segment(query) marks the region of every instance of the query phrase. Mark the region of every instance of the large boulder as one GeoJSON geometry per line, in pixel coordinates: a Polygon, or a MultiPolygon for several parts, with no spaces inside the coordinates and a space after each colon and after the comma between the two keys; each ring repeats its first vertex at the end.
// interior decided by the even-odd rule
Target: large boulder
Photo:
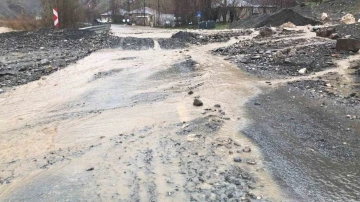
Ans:
{"type": "Polygon", "coordinates": [[[321,17],[321,21],[324,22],[328,20],[329,20],[328,14],[326,13],[322,13],[321,17]]]}
{"type": "Polygon", "coordinates": [[[360,40],[354,39],[339,39],[337,40],[336,49],[339,50],[349,51],[358,52],[360,49],[360,40]]]}
{"type": "Polygon", "coordinates": [[[354,24],[356,21],[355,17],[351,14],[346,14],[346,15],[342,17],[340,21],[343,23],[348,24],[354,24]]]}
{"type": "Polygon", "coordinates": [[[316,36],[322,37],[326,37],[325,38],[329,37],[336,32],[334,27],[326,27],[322,28],[319,28],[316,32],[316,36]]]}
{"type": "Polygon", "coordinates": [[[268,27],[263,27],[265,28],[261,28],[259,32],[260,36],[263,37],[269,37],[273,35],[274,33],[274,31],[272,29],[268,27]]]}

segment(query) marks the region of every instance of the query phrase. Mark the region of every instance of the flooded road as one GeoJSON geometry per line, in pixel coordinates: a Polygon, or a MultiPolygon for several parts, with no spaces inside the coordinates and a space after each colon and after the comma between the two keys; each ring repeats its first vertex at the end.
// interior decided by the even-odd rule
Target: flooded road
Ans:
{"type": "MultiPolygon", "coordinates": [[[[282,195],[263,165],[260,151],[240,132],[248,120],[242,108],[248,99],[260,92],[255,81],[221,58],[211,55],[210,50],[225,45],[224,43],[201,46],[193,46],[186,50],[162,50],[158,48],[144,51],[106,50],[98,51],[68,67],[36,81],[17,87],[0,95],[0,137],[0,170],[0,198],[4,201],[105,201],[111,200],[126,201],[210,201],[245,200],[249,199],[279,201],[282,195]],[[194,107],[193,103],[195,96],[204,103],[204,107],[194,107]],[[234,162],[235,157],[244,159],[242,163],[234,162]],[[256,165],[246,164],[246,160],[256,161],[256,165]],[[243,152],[244,148],[251,148],[251,152],[243,152]]],[[[151,29],[152,35],[161,34],[162,30],[151,29]]],[[[121,35],[123,29],[115,27],[115,34],[121,35]]]]}
{"type": "MultiPolygon", "coordinates": [[[[123,37],[143,37],[155,39],[154,49],[136,51],[116,49],[107,49],[96,52],[63,69],[28,84],[6,89],[5,93],[0,94],[0,201],[359,201],[360,178],[359,167],[359,120],[344,119],[348,113],[360,117],[358,106],[339,106],[333,100],[315,99],[299,89],[292,88],[286,83],[307,80],[315,80],[319,76],[323,77],[334,72],[349,78],[347,66],[359,58],[358,54],[351,56],[349,60],[335,61],[339,68],[328,69],[309,75],[284,79],[264,80],[246,73],[223,57],[212,54],[212,50],[231,45],[239,41],[252,39],[256,34],[234,38],[225,43],[214,43],[206,45],[191,45],[186,48],[171,50],[162,50],[156,40],[169,37],[178,31],[139,27],[113,26],[113,35],[123,37]],[[194,99],[200,99],[204,106],[194,106],[194,99]]],[[[305,33],[297,38],[314,37],[312,33],[305,33]]],[[[291,36],[280,38],[291,40],[291,36]]]]}

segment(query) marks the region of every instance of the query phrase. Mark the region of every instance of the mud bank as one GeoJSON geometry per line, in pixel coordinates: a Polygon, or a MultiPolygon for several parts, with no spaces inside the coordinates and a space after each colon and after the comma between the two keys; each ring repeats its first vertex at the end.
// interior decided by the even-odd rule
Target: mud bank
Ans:
{"type": "Polygon", "coordinates": [[[216,43],[227,42],[233,37],[248,36],[254,32],[251,30],[234,30],[232,31],[225,31],[214,33],[207,34],[203,33],[192,32],[180,31],[172,35],[171,38],[163,39],[159,39],[159,43],[161,48],[164,49],[175,49],[187,47],[190,45],[205,45],[211,43],[216,43]]]}
{"type": "Polygon", "coordinates": [[[215,54],[219,54],[225,56],[240,68],[252,74],[266,78],[283,78],[289,76],[295,76],[308,75],[317,72],[336,67],[335,61],[347,58],[350,54],[349,52],[342,52],[335,49],[336,41],[313,37],[310,38],[305,36],[307,34],[303,33],[291,39],[292,34],[285,36],[288,38],[280,39],[276,39],[276,36],[266,39],[262,38],[263,39],[241,41],[227,47],[217,49],[212,52],[215,54]],[[306,71],[301,72],[302,69],[306,71]]]}
{"type": "Polygon", "coordinates": [[[273,89],[265,89],[266,93],[259,96],[247,104],[248,114],[254,122],[243,131],[249,137],[262,149],[267,164],[272,172],[273,176],[290,196],[295,196],[294,201],[360,201],[360,175],[358,169],[360,165],[360,150],[358,146],[360,142],[360,119],[351,119],[346,115],[360,116],[360,106],[339,105],[331,99],[324,97],[316,97],[310,96],[304,91],[289,85],[273,89]]]}

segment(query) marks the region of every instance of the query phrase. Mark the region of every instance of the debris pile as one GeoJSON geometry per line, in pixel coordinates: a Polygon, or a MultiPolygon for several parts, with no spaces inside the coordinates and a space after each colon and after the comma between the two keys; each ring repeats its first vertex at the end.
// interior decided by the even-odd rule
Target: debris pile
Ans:
{"type": "Polygon", "coordinates": [[[298,89],[303,90],[309,93],[313,97],[317,96],[318,97],[328,98],[334,100],[338,103],[348,105],[360,105],[360,95],[358,90],[357,83],[355,82],[351,84],[346,82],[347,80],[344,76],[334,72],[330,72],[321,77],[318,77],[314,80],[301,80],[288,83],[289,85],[298,89]]]}
{"type": "Polygon", "coordinates": [[[230,60],[246,71],[266,77],[282,77],[279,75],[297,76],[311,73],[334,67],[333,58],[344,58],[350,54],[340,52],[335,49],[335,42],[320,38],[307,39],[301,38],[299,39],[260,41],[241,41],[228,47],[216,49],[212,53],[228,56],[230,60]]]}
{"type": "Polygon", "coordinates": [[[265,27],[276,26],[280,26],[286,23],[291,23],[297,26],[304,26],[309,24],[312,25],[317,25],[322,24],[321,22],[311,18],[307,17],[304,16],[296,12],[292,9],[283,9],[271,15],[266,14],[258,16],[252,16],[248,18],[235,23],[230,27],[235,28],[256,28],[265,27]]]}

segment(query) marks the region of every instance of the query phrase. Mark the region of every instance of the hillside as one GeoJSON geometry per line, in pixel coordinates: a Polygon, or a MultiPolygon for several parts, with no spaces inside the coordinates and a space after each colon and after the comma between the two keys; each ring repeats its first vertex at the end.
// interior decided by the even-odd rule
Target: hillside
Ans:
{"type": "MultiPolygon", "coordinates": [[[[0,19],[3,18],[10,18],[18,16],[22,14],[30,15],[35,16],[39,14],[40,14],[40,5],[39,0],[0,0],[0,19]]],[[[107,10],[108,6],[108,1],[106,0],[100,0],[99,4],[98,5],[95,9],[100,13],[104,12],[107,10]]],[[[91,0],[82,0],[83,3],[86,4],[91,0]]]]}
{"type": "Polygon", "coordinates": [[[38,0],[0,0],[0,18],[13,17],[15,17],[22,14],[35,15],[39,14],[39,9],[40,5],[38,0]]]}

